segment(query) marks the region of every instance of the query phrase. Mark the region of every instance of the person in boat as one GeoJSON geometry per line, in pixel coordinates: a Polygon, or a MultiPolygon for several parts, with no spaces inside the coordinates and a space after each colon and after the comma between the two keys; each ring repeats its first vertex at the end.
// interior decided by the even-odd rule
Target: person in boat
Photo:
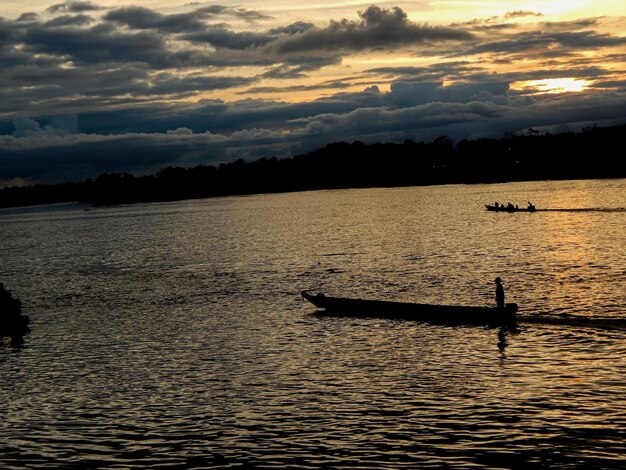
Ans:
{"type": "Polygon", "coordinates": [[[507,207],[507,209],[512,210],[514,209],[514,207],[512,203],[510,202],[508,202],[507,207]]]}
{"type": "Polygon", "coordinates": [[[500,277],[495,278],[496,289],[496,293],[495,298],[497,305],[497,307],[502,308],[506,307],[505,306],[505,296],[503,287],[502,282],[500,277]]]}
{"type": "Polygon", "coordinates": [[[527,209],[533,211],[531,210],[535,210],[535,207],[529,200],[527,209]]]}
{"type": "Polygon", "coordinates": [[[13,297],[10,291],[5,288],[3,283],[0,282],[0,330],[3,324],[13,322],[21,316],[21,304],[20,300],[13,297]]]}
{"type": "Polygon", "coordinates": [[[11,292],[7,290],[4,286],[4,284],[0,282],[0,311],[7,312],[11,312],[15,309],[13,307],[14,303],[14,299],[12,297],[11,292]]]}
{"type": "Polygon", "coordinates": [[[496,201],[494,205],[495,208],[499,208],[499,203],[496,201]]]}

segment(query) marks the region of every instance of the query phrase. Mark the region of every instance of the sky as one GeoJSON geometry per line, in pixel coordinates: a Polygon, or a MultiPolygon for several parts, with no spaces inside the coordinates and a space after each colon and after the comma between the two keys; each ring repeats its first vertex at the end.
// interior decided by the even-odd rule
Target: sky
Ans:
{"type": "Polygon", "coordinates": [[[107,172],[121,171],[148,175],[168,166],[191,166],[275,156],[281,158],[308,152],[335,141],[401,142],[407,139],[429,142],[444,134],[455,141],[527,133],[531,128],[542,132],[576,131],[592,125],[605,126],[626,123],[626,2],[615,0],[520,1],[516,0],[427,0],[367,3],[352,0],[319,2],[242,0],[238,2],[77,0],[62,3],[40,0],[3,1],[0,11],[0,187],[82,180],[107,172]]]}

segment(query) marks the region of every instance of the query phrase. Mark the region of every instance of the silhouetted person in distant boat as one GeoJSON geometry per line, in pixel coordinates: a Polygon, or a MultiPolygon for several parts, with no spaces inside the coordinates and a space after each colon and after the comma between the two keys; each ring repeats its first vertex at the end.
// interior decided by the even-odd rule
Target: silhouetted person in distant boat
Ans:
{"type": "Polygon", "coordinates": [[[529,200],[527,209],[530,210],[535,210],[535,207],[529,200]]]}
{"type": "Polygon", "coordinates": [[[495,279],[496,289],[496,293],[495,300],[496,298],[497,307],[502,308],[506,307],[505,306],[505,296],[503,287],[500,276],[495,279]]]}
{"type": "Polygon", "coordinates": [[[514,207],[512,203],[508,202],[507,207],[507,209],[512,209],[510,210],[514,209],[514,207]]]}
{"type": "Polygon", "coordinates": [[[495,205],[495,208],[498,208],[499,206],[499,204],[496,200],[494,207],[495,205]]]}

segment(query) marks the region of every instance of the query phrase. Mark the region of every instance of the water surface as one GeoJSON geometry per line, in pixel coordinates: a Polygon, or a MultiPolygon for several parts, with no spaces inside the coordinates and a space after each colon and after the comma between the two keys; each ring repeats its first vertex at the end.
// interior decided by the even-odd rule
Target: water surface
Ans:
{"type": "Polygon", "coordinates": [[[626,464],[626,231],[626,179],[306,192],[90,209],[79,205],[0,210],[0,280],[22,300],[33,327],[20,349],[0,343],[0,399],[4,404],[0,424],[0,467],[5,468],[321,468],[510,467],[539,468],[623,468],[626,464]],[[522,319],[514,332],[481,327],[444,327],[403,321],[320,317],[298,296],[301,289],[320,287],[329,295],[472,305],[493,305],[495,276],[504,278],[508,302],[518,302],[522,319]],[[530,200],[541,210],[535,213],[491,213],[482,206],[496,201],[523,204],[530,200]]]}

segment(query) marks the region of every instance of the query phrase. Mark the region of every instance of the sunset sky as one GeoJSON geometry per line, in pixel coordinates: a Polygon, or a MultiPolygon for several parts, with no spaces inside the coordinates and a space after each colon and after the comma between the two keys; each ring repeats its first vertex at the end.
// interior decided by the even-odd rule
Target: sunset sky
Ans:
{"type": "Polygon", "coordinates": [[[69,1],[22,0],[3,3],[0,15],[0,186],[85,179],[109,171],[127,171],[137,174],[152,173],[166,166],[188,166],[273,156],[284,157],[306,152],[335,141],[400,142],[409,139],[428,142],[444,134],[455,139],[502,136],[506,133],[525,133],[530,127],[542,131],[557,132],[626,122],[626,2],[612,0],[521,1],[455,0],[362,3],[349,0],[318,2],[244,0],[239,2],[165,1],[69,1]]]}

